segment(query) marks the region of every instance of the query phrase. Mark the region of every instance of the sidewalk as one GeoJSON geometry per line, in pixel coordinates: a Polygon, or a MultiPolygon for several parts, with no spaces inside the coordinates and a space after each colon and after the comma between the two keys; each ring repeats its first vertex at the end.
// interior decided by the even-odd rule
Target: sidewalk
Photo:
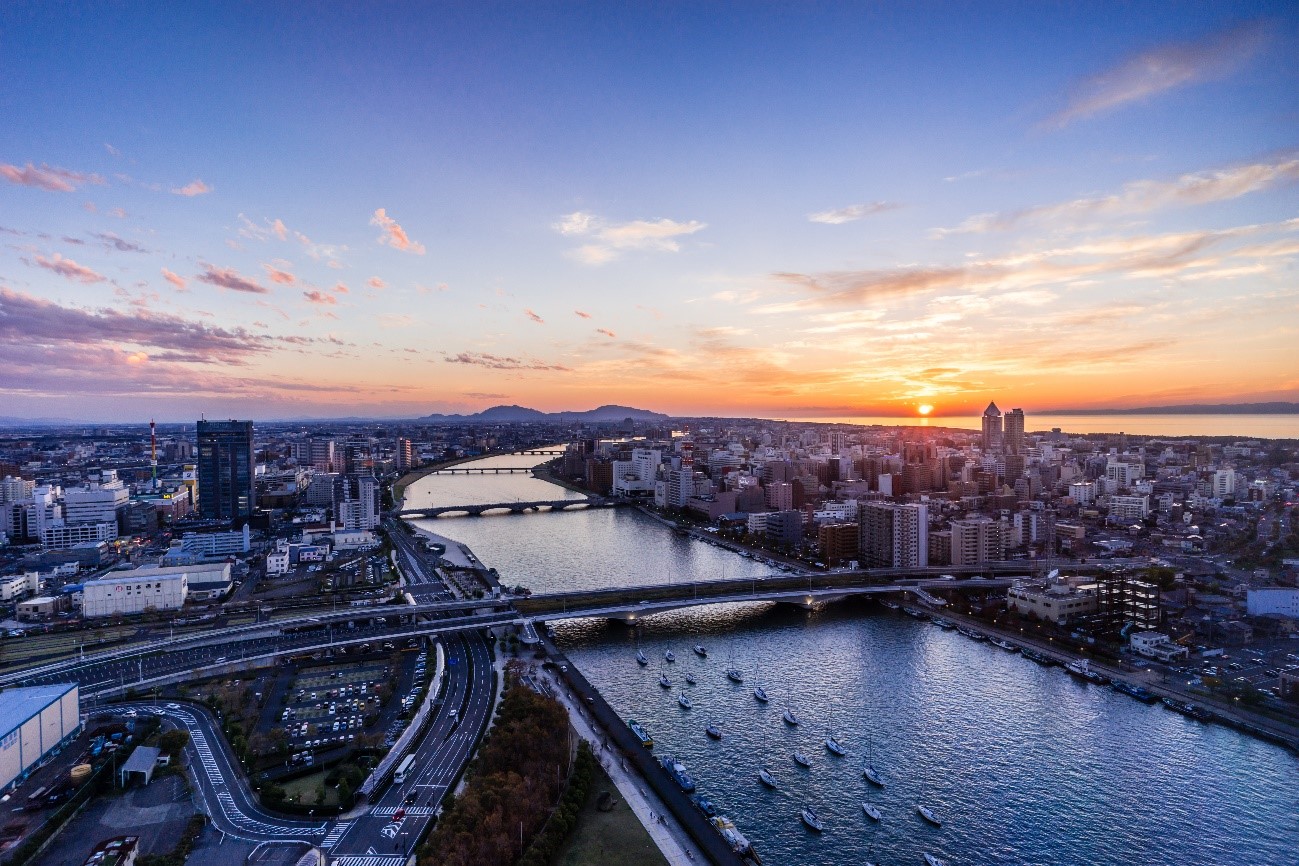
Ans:
{"type": "Polygon", "coordinates": [[[603,735],[595,729],[587,713],[577,706],[565,685],[548,673],[540,673],[537,678],[546,682],[555,697],[568,709],[571,723],[580,736],[591,744],[593,751],[627,803],[640,821],[671,866],[689,866],[708,862],[702,852],[691,843],[687,835],[668,814],[667,808],[640,780],[626,769],[620,759],[611,751],[602,749],[603,735]],[[664,816],[665,823],[660,823],[659,816],[664,816]]]}

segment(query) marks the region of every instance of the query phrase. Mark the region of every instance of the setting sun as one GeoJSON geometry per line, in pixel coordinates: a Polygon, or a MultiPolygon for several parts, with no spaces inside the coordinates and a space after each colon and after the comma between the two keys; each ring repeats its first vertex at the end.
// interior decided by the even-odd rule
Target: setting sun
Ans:
{"type": "Polygon", "coordinates": [[[923,404],[919,406],[917,410],[920,415],[925,416],[929,415],[933,410],[934,406],[927,404],[923,404]]]}

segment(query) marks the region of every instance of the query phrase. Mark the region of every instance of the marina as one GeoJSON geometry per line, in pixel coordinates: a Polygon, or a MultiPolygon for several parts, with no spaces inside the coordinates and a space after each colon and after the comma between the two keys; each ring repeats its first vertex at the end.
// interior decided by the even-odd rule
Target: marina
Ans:
{"type": "MultiPolygon", "coordinates": [[[[700,793],[768,863],[921,863],[926,855],[955,866],[999,866],[1005,864],[1126,866],[1151,849],[1187,866],[1217,866],[1229,862],[1284,863],[1299,844],[1299,793],[1293,785],[1299,759],[1275,746],[1202,721],[1172,706],[1146,706],[1110,688],[1084,688],[1041,652],[1020,659],[1014,649],[923,624],[924,610],[907,617],[896,600],[852,601],[807,610],[767,603],[722,605],[654,615],[635,629],[607,620],[555,620],[550,624],[561,647],[623,718],[633,718],[683,765],[700,793]],[[648,657],[691,646],[690,660],[679,660],[693,713],[678,706],[678,691],[658,688],[659,670],[630,662],[640,647],[648,657]],[[795,750],[809,756],[821,749],[831,723],[836,742],[859,760],[824,760],[802,770],[788,758],[795,750]],[[761,683],[752,690],[737,688],[718,659],[741,659],[761,683]],[[1123,801],[1124,812],[1092,811],[1085,822],[1069,821],[1077,801],[1123,801]],[[1215,829],[1191,844],[1176,833],[1185,814],[1215,829]],[[942,829],[932,827],[914,812],[917,803],[942,804],[942,829]],[[795,815],[805,805],[812,808],[824,830],[812,833],[795,815]],[[702,734],[699,712],[726,734],[720,741],[702,734]],[[1194,785],[1180,774],[1184,767],[1196,767],[1194,785]],[[802,725],[783,723],[786,708],[802,725]],[[787,770],[771,772],[783,754],[787,770]],[[874,821],[863,804],[881,813],[874,821]]],[[[612,509],[517,520],[510,533],[483,531],[494,519],[429,522],[464,543],[505,578],[537,589],[648,583],[664,579],[662,561],[700,577],[766,573],[767,565],[675,534],[632,509],[612,509]],[[574,553],[600,550],[597,563],[574,553]]],[[[487,476],[488,483],[545,484],[525,476],[487,476]]],[[[437,485],[479,483],[475,477],[436,480],[437,485]]],[[[461,492],[446,501],[472,501],[461,492]]]]}

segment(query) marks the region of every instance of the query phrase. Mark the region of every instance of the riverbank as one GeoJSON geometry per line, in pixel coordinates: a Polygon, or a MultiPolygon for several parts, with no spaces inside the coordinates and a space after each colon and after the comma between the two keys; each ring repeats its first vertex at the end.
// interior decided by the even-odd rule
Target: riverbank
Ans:
{"type": "Polygon", "coordinates": [[[978,617],[943,610],[940,616],[954,623],[970,627],[988,636],[1001,638],[1019,646],[1033,649],[1062,665],[1077,660],[1086,660],[1092,669],[1111,679],[1139,685],[1158,697],[1196,704],[1213,712],[1219,721],[1234,729],[1287,748],[1299,755],[1299,719],[1287,721],[1266,716],[1233,702],[1227,702],[1201,690],[1179,687],[1168,683],[1160,671],[1126,665],[1115,665],[1064,649],[1059,642],[1039,640],[1020,631],[1000,628],[978,617]]]}

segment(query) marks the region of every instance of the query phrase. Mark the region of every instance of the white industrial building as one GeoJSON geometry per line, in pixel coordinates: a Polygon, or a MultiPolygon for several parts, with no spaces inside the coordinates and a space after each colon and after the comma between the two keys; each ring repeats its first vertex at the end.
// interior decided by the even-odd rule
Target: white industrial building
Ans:
{"type": "Polygon", "coordinates": [[[90,482],[82,487],[64,488],[64,518],[67,523],[78,524],[117,522],[118,511],[129,502],[129,488],[118,478],[115,470],[102,470],[98,481],[90,482]]]}
{"type": "Polygon", "coordinates": [[[8,689],[0,693],[0,792],[7,792],[24,779],[52,753],[73,739],[80,732],[79,687],[74,683],[8,689]]]}
{"type": "Polygon", "coordinates": [[[0,602],[10,602],[38,592],[40,588],[40,576],[38,572],[30,571],[20,575],[0,578],[0,602]]]}
{"type": "Polygon", "coordinates": [[[179,567],[142,569],[83,583],[82,599],[83,617],[90,618],[141,613],[147,610],[177,610],[183,606],[188,596],[189,572],[202,566],[181,566],[179,567]]]}
{"type": "Polygon", "coordinates": [[[1277,587],[1275,588],[1249,589],[1247,595],[1247,613],[1251,616],[1259,616],[1276,615],[1299,619],[1299,589],[1277,587]]]}

